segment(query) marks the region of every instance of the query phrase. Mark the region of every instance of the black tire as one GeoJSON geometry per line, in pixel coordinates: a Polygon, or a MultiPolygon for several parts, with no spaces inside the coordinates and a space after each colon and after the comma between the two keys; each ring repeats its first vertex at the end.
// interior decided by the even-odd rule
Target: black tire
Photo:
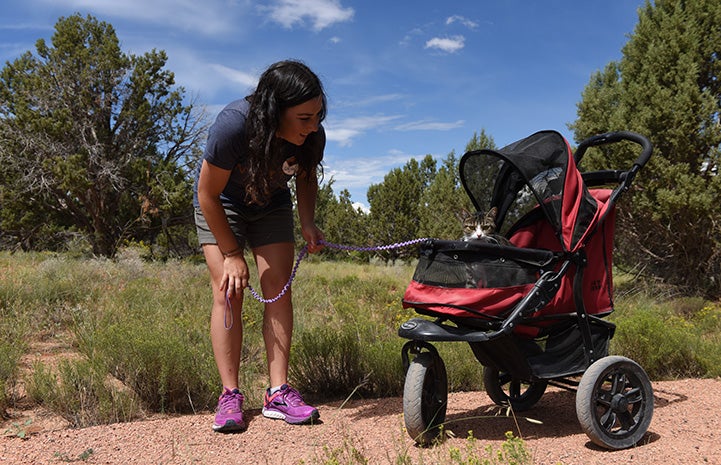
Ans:
{"type": "Polygon", "coordinates": [[[445,420],[448,391],[446,368],[440,356],[432,352],[424,352],[417,355],[410,364],[407,372],[404,386],[403,403],[404,420],[407,432],[415,442],[421,445],[428,445],[434,442],[440,433],[440,426],[445,420]]]}
{"type": "Polygon", "coordinates": [[[619,356],[609,356],[600,359],[591,365],[581,378],[576,395],[576,408],[577,416],[582,428],[593,443],[605,448],[615,450],[628,448],[638,443],[646,433],[653,415],[654,401],[652,386],[646,373],[640,365],[628,358],[619,356]]]}
{"type": "Polygon", "coordinates": [[[547,386],[547,382],[543,380],[528,382],[513,378],[510,374],[491,367],[484,367],[483,376],[484,387],[491,400],[498,405],[505,406],[511,406],[515,412],[520,412],[528,410],[534,406],[541,398],[545,392],[547,386]]]}

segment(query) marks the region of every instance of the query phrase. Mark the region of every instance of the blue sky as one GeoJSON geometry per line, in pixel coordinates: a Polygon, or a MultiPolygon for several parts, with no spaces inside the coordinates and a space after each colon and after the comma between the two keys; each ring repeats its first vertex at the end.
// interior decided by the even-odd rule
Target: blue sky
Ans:
{"type": "Polygon", "coordinates": [[[4,63],[34,49],[37,38],[49,40],[59,17],[80,13],[113,24],[125,53],[142,54],[155,48],[168,52],[167,68],[175,73],[177,84],[206,108],[211,118],[229,101],[246,95],[254,86],[259,74],[271,63],[288,58],[302,59],[322,78],[330,103],[325,124],[328,140],[324,164],[326,179],[334,178],[334,192],[348,189],[354,202],[365,203],[368,185],[380,182],[391,169],[429,154],[440,160],[454,150],[459,157],[475,132],[486,131],[500,147],[542,129],[556,129],[573,142],[573,134],[566,126],[576,119],[576,106],[591,75],[622,55],[622,49],[638,20],[637,10],[644,0],[607,0],[590,2],[574,0],[444,0],[384,1],[368,0],[3,0],[0,22],[0,60],[4,63]]]}

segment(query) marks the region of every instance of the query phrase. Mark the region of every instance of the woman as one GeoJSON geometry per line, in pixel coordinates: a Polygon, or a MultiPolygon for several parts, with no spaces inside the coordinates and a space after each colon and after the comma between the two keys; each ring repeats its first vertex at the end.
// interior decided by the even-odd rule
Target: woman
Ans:
{"type": "MultiPolygon", "coordinates": [[[[294,260],[294,242],[291,197],[287,183],[295,175],[298,213],[302,234],[311,253],[320,251],[324,233],[315,226],[314,213],[318,186],[316,171],[323,157],[325,134],[321,125],[326,113],[326,98],[320,80],[308,67],[298,61],[283,61],[271,65],[260,77],[256,90],[248,97],[231,103],[223,109],[210,129],[207,144],[197,176],[194,204],[198,235],[210,274],[213,294],[210,333],[214,356],[223,386],[213,426],[217,432],[239,431],[245,428],[242,411],[243,396],[239,391],[238,378],[243,332],[241,313],[244,288],[248,286],[249,271],[243,253],[246,246],[252,251],[263,293],[269,300],[278,295],[289,280],[294,260]]],[[[288,364],[293,324],[293,310],[290,291],[277,301],[264,305],[263,334],[271,387],[265,393],[263,415],[269,418],[282,419],[292,424],[308,423],[320,418],[317,409],[306,404],[298,392],[287,384],[288,364]]]]}

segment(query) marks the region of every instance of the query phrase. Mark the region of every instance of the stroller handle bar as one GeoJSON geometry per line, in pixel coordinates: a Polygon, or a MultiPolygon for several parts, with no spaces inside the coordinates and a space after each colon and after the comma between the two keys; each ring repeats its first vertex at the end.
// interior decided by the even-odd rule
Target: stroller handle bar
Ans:
{"type": "Polygon", "coordinates": [[[580,143],[574,155],[575,161],[578,165],[588,147],[610,144],[626,140],[637,143],[642,146],[642,151],[634,164],[641,168],[646,164],[650,157],[653,149],[652,144],[649,139],[644,136],[634,132],[626,131],[617,131],[600,134],[587,138],[580,143]]]}
{"type": "Polygon", "coordinates": [[[644,167],[650,158],[653,150],[653,146],[649,139],[642,135],[631,131],[619,131],[600,134],[587,138],[580,143],[574,155],[574,159],[577,165],[581,160],[586,151],[589,147],[605,145],[622,141],[630,141],[641,145],[641,152],[631,168],[622,178],[620,191],[624,191],[628,190],[637,172],[644,167]]]}

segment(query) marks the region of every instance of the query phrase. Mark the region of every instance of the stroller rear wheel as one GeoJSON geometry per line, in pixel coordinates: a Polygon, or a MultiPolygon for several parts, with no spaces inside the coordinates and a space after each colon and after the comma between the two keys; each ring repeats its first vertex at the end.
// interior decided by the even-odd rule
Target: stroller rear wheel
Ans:
{"type": "Polygon", "coordinates": [[[642,367],[632,360],[622,356],[609,356],[600,359],[591,365],[582,377],[577,390],[576,401],[577,416],[584,431],[594,443],[605,448],[614,450],[628,448],[638,443],[645,434],[650,424],[653,413],[654,403],[652,387],[648,377],[642,367]]]}
{"type": "Polygon", "coordinates": [[[436,352],[422,352],[415,357],[409,366],[406,375],[403,398],[403,408],[405,425],[408,433],[416,443],[423,445],[429,445],[437,438],[440,432],[440,426],[445,420],[448,390],[446,369],[441,357],[436,352]]]}
{"type": "Polygon", "coordinates": [[[510,405],[514,411],[519,412],[527,410],[533,407],[540,399],[543,395],[547,386],[547,382],[542,380],[528,382],[513,378],[509,373],[493,368],[484,366],[483,371],[483,379],[485,390],[492,401],[498,405],[505,406],[510,405]]]}

